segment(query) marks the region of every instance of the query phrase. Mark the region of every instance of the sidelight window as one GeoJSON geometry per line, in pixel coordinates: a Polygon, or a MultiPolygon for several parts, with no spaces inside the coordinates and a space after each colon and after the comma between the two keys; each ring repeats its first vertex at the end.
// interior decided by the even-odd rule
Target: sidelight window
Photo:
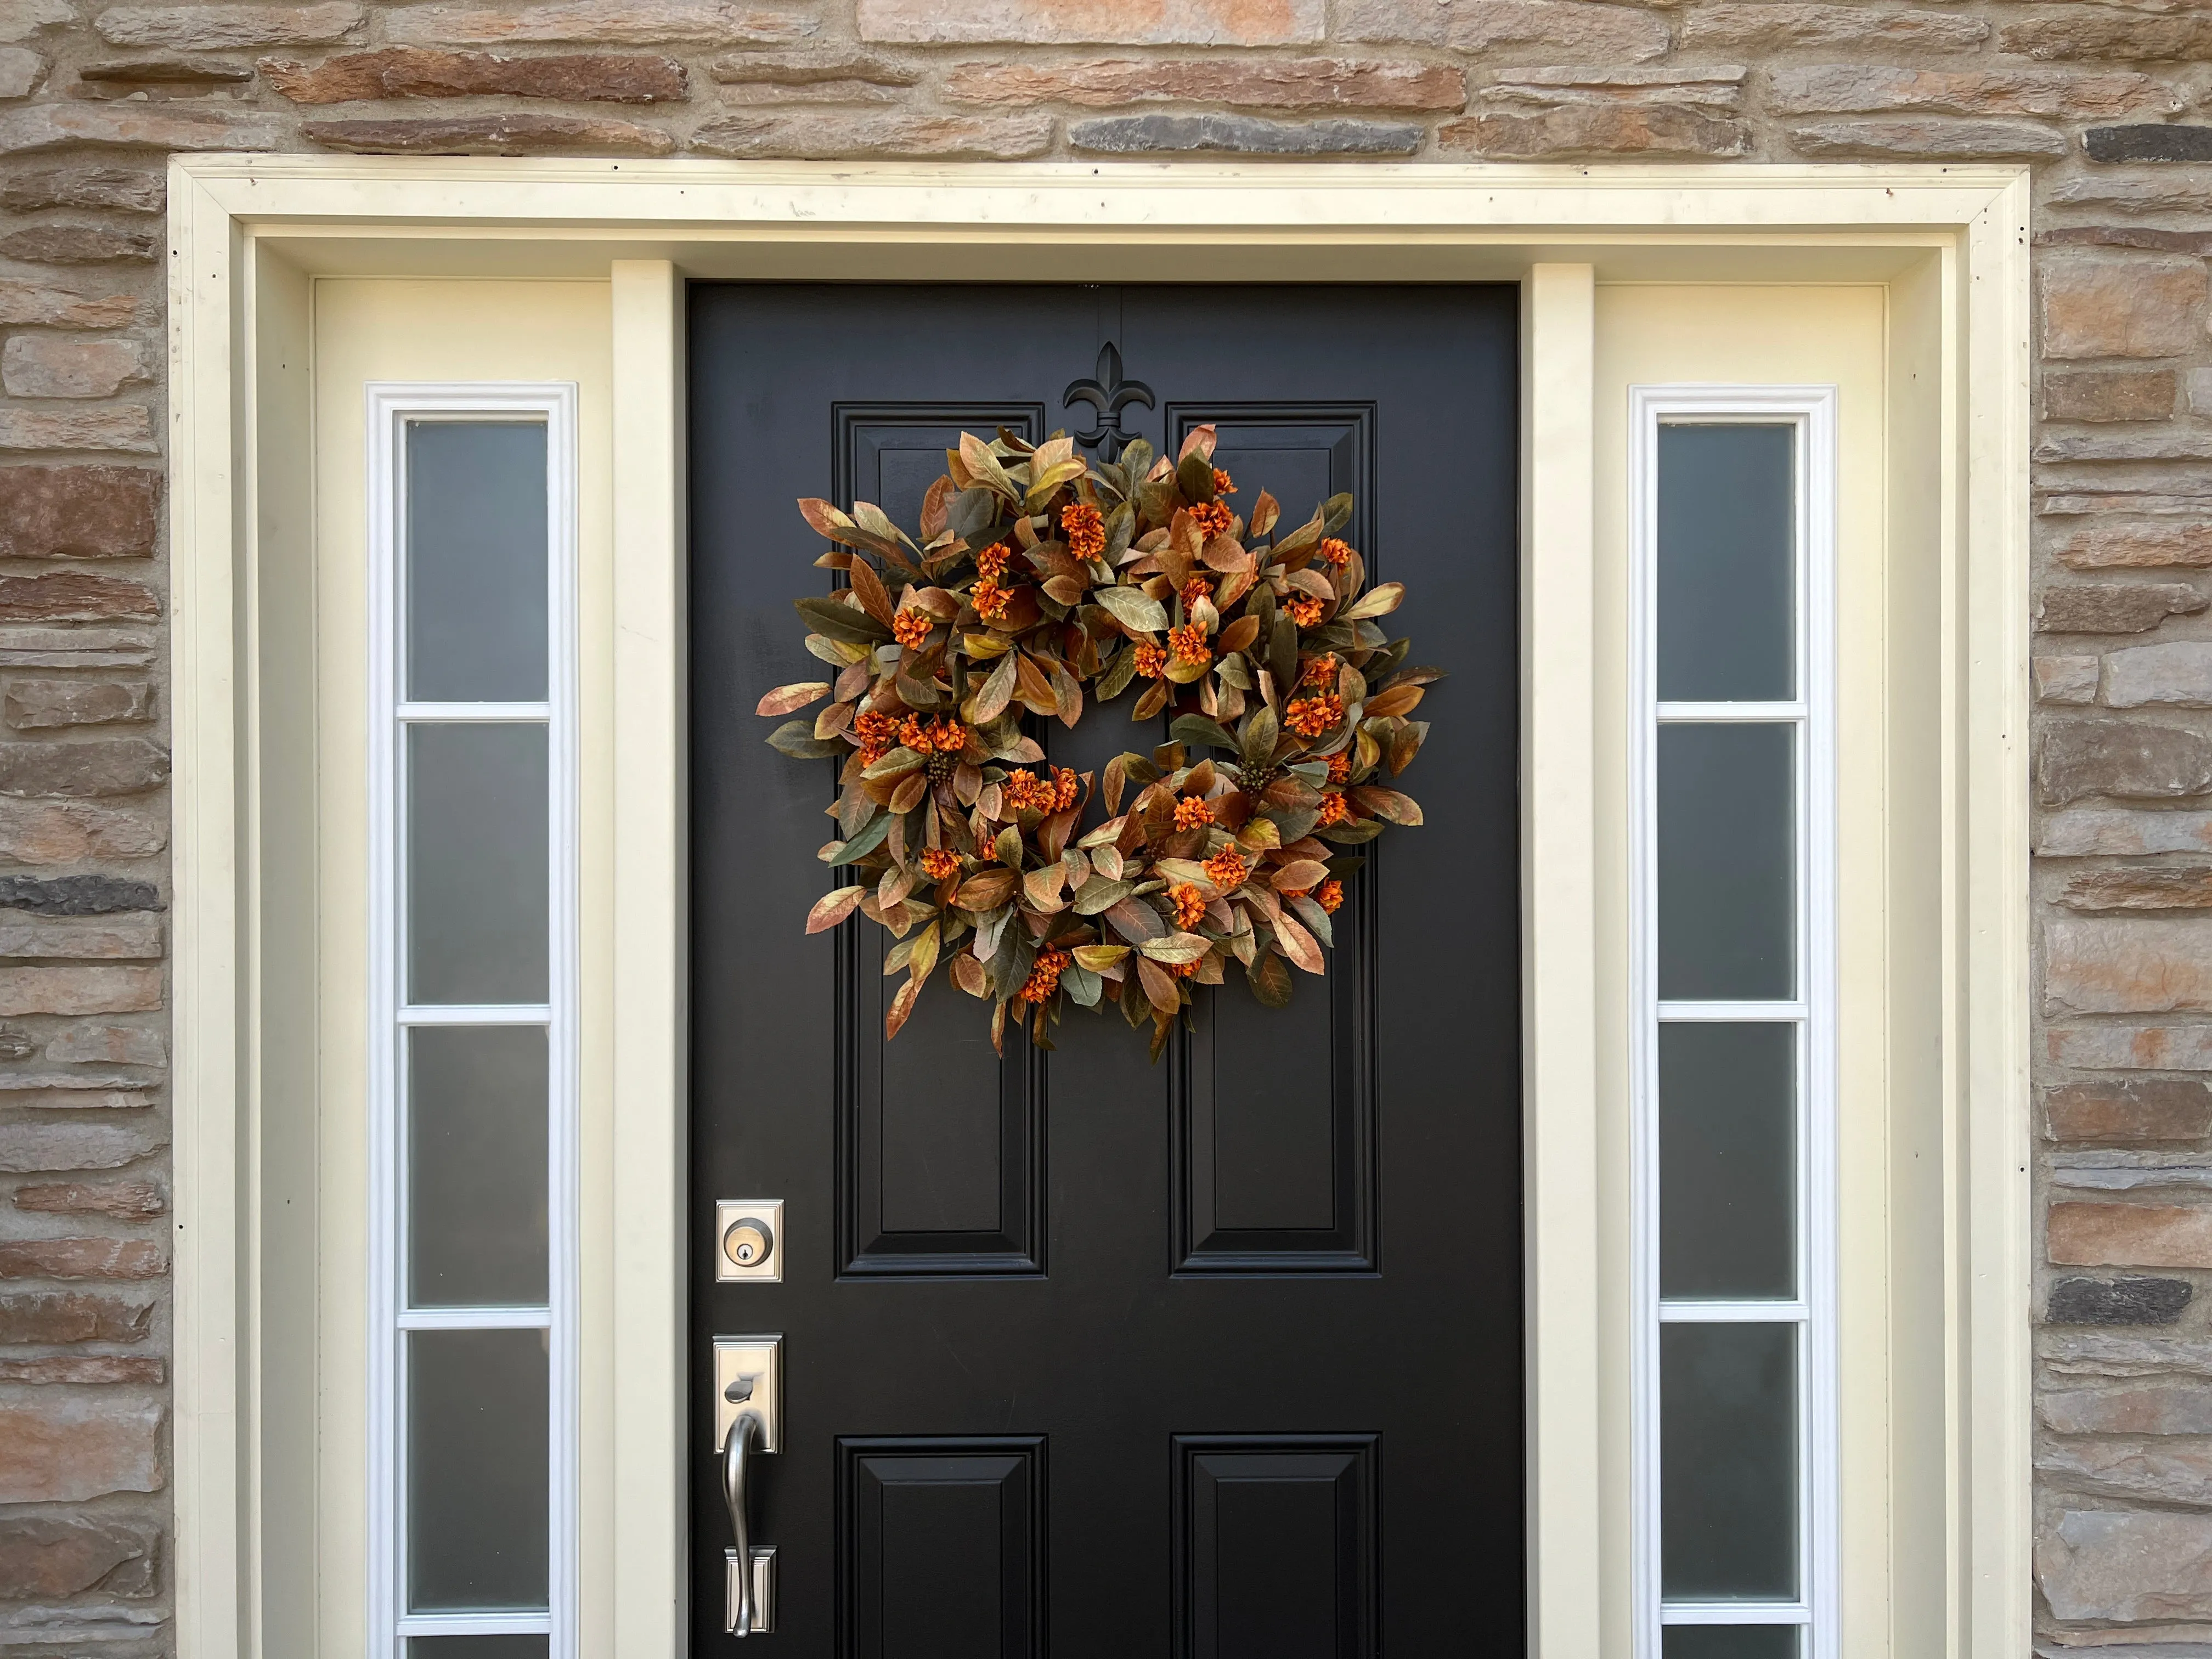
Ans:
{"type": "Polygon", "coordinates": [[[374,1654],[380,1659],[559,1659],[574,1650],[563,1587],[574,1545],[575,946],[574,908],[573,387],[370,387],[372,892],[371,1176],[372,1283],[370,1500],[374,1654]]]}
{"type": "Polygon", "coordinates": [[[1833,1659],[1835,1643],[1832,805],[1832,626],[1834,392],[1829,388],[1636,387],[1632,392],[1634,744],[1633,890],[1636,1592],[1638,1659],[1833,1659]]]}

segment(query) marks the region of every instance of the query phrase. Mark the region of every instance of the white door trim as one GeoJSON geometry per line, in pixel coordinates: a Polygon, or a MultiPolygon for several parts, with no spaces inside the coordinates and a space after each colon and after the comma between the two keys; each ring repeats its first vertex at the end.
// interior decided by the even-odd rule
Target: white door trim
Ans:
{"type": "Polygon", "coordinates": [[[2028,969],[2026,787],[2029,313],[2025,172],[2014,168],[957,166],[194,156],[171,165],[179,1648],[186,1659],[262,1653],[270,1607],[301,1591],[262,1571],[263,1540],[297,1520],[290,1440],[278,1432],[295,1384],[267,1209],[289,1064],[286,573],[301,558],[307,273],[611,277],[618,593],[616,764],[617,1194],[610,1267],[621,1350],[612,1561],[584,1563],[586,1650],[659,1659],[684,1651],[684,1548],[682,283],[686,276],[838,276],[870,264],[913,279],[1003,276],[1010,247],[1030,280],[1519,280],[1526,284],[1523,640],[1527,1264],[1531,1648],[1548,1658],[1624,1652],[1590,1578],[1611,1513],[1597,1379],[1607,1362],[1596,1239],[1590,295],[1599,282],[1893,280],[1923,296],[1941,385],[1947,1172],[1944,1281],[1952,1297],[1947,1650],[2013,1656],[2028,1642],[2028,969]]]}

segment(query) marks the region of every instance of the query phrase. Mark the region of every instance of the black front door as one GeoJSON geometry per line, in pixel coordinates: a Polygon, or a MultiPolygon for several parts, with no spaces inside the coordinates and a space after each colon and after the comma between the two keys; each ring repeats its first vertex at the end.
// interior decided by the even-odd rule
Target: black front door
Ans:
{"type": "MultiPolygon", "coordinates": [[[[712,1340],[719,1334],[782,1334],[783,1448],[755,1463],[754,1541],[776,1547],[775,1653],[875,1659],[1352,1659],[1518,1650],[1523,1589],[1516,817],[1516,290],[1509,287],[933,287],[696,285],[690,294],[694,1651],[727,1652],[722,1558],[730,1534],[713,1443],[712,1340]],[[1052,1051],[988,1042],[988,1010],[937,975],[897,1039],[884,1040],[885,933],[860,920],[809,939],[803,920],[823,891],[835,766],[779,756],[753,706],[767,688],[818,676],[791,601],[829,588],[794,497],[872,500],[909,531],[958,434],[1107,434],[1094,403],[1064,401],[1111,343],[1144,398],[1120,400],[1119,427],[1174,453],[1192,426],[1211,422],[1246,502],[1264,486],[1294,524],[1338,490],[1357,496],[1347,538],[1410,596],[1389,626],[1447,674],[1420,710],[1433,731],[1401,784],[1425,807],[1425,825],[1389,830],[1347,885],[1326,981],[1300,975],[1289,1007],[1264,1008],[1234,973],[1155,1065],[1117,1012],[1069,1012],[1052,1051]],[[717,1199],[781,1200],[781,1283],[715,1283],[717,1199]]],[[[1087,769],[1166,735],[1129,721],[1134,693],[1037,734],[1057,763],[1087,769]]]]}

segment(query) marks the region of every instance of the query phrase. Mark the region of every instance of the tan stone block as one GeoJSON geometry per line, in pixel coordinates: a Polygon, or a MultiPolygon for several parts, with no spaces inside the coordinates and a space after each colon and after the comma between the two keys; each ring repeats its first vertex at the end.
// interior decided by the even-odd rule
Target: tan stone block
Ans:
{"type": "Polygon", "coordinates": [[[2048,434],[2035,445],[2030,458],[2036,463],[2194,462],[2212,460],[2212,434],[2173,427],[2136,428],[2123,431],[2075,431],[2048,434]]]}
{"type": "Polygon", "coordinates": [[[48,1403],[0,1404],[0,1503],[76,1503],[118,1492],[155,1492],[167,1483],[159,1449],[165,1412],[157,1405],[118,1405],[63,1397],[48,1403]]]}
{"type": "Polygon", "coordinates": [[[146,1026],[80,1022],[66,1026],[46,1045],[45,1059],[57,1064],[107,1064],[158,1066],[167,1064],[167,1046],[159,1031],[146,1026]]]}
{"type": "Polygon", "coordinates": [[[2212,1087],[2195,1079],[2132,1079],[2123,1082],[2081,1082],[2055,1086],[2044,1092],[2045,1133],[2048,1138],[2063,1142],[2130,1143],[2198,1140],[2212,1133],[2212,1087]]]}
{"type": "Polygon", "coordinates": [[[0,325],[26,325],[87,329],[112,328],[129,324],[137,313],[138,301],[133,295],[89,295],[19,282],[0,281],[0,325]]]}
{"type": "Polygon", "coordinates": [[[35,89],[44,76],[47,61],[39,53],[23,47],[0,47],[0,98],[12,99],[27,96],[35,89]]]}
{"type": "Polygon", "coordinates": [[[0,856],[30,865],[73,864],[96,858],[139,858],[159,853],[166,845],[166,817],[152,807],[122,807],[82,802],[26,801],[0,797],[0,856]]]}
{"type": "Polygon", "coordinates": [[[2078,532],[2055,550],[2058,560],[2075,568],[2183,567],[2212,567],[2212,522],[2174,525],[2098,526],[2078,532]]]}
{"type": "Polygon", "coordinates": [[[921,70],[877,55],[834,50],[797,53],[749,52],[729,54],[714,59],[709,71],[716,82],[736,83],[763,82],[790,86],[851,81],[885,87],[908,87],[921,80],[921,70]]]}
{"type": "Polygon", "coordinates": [[[2128,799],[2191,797],[2212,791],[2212,738],[2177,727],[2074,715],[2045,720],[2039,735],[2037,760],[2038,797],[2047,805],[2058,805],[2095,793],[2128,799]]]}
{"type": "Polygon", "coordinates": [[[2057,901],[2069,908],[2088,911],[2156,911],[2212,908],[2212,865],[2192,863],[2094,867],[2075,874],[2057,901]]]}
{"type": "Polygon", "coordinates": [[[147,681],[76,680],[16,680],[8,684],[0,708],[9,726],[18,730],[38,730],[89,725],[150,722],[154,718],[152,689],[147,681]]]}
{"type": "Polygon", "coordinates": [[[158,1242],[142,1239],[81,1238],[0,1240],[0,1279],[147,1279],[162,1277],[167,1271],[167,1252],[158,1242]]]}
{"type": "Polygon", "coordinates": [[[1298,156],[1411,155],[1420,147],[1425,130],[1418,123],[1333,117],[1297,121],[1272,119],[1243,113],[1148,113],[1095,116],[1070,122],[1067,136],[1070,147],[1077,151],[1113,155],[1207,153],[1298,156]]]}
{"type": "Polygon", "coordinates": [[[141,1219],[165,1214],[167,1207],[164,1190],[154,1182],[130,1182],[40,1183],[18,1187],[11,1198],[15,1209],[31,1212],[65,1214],[100,1215],[121,1219],[141,1219]]]}
{"type": "Polygon", "coordinates": [[[154,432],[149,410],[142,405],[131,404],[94,410],[56,411],[21,409],[0,409],[0,450],[39,451],[115,451],[156,454],[160,447],[154,432]]]}
{"type": "Polygon", "coordinates": [[[2066,136],[2057,130],[2021,122],[1923,117],[1814,122],[1792,125],[1785,131],[1790,144],[1802,155],[1819,157],[1889,157],[1909,159],[1994,161],[2063,157],[2069,153],[2066,136]]]}
{"type": "Polygon", "coordinates": [[[2045,1002],[2050,1011],[2109,1013],[2212,1011],[2212,920],[2183,920],[2054,921],[2045,927],[2045,1002]]]}
{"type": "Polygon", "coordinates": [[[14,558],[149,557],[155,549],[162,477],[155,468],[93,465],[25,465],[0,468],[0,556],[14,558]]]}
{"type": "Polygon", "coordinates": [[[2203,343],[2207,277],[2203,260],[2162,256],[2130,258],[2070,256],[2050,259],[2040,268],[2042,332],[2045,355],[2055,358],[2152,357],[2179,355],[2196,350],[2203,343]]]}
{"type": "Polygon", "coordinates": [[[27,227],[0,236],[0,256],[25,262],[72,264],[92,264],[107,263],[151,263],[160,256],[160,242],[151,231],[135,226],[50,224],[27,227]]]}
{"type": "Polygon", "coordinates": [[[2099,659],[2093,655],[2035,656],[2032,666],[2039,702],[2075,705],[2093,704],[2096,700],[2099,679],[2099,659]]]}
{"type": "Polygon", "coordinates": [[[898,104],[906,101],[906,94],[898,88],[868,81],[854,79],[797,82],[763,81],[722,85],[719,95],[724,106],[753,109],[768,106],[898,104]]]}
{"type": "Polygon", "coordinates": [[[115,738],[73,742],[0,742],[0,793],[17,797],[94,797],[132,794],[160,787],[168,777],[168,755],[159,744],[144,738],[115,738]]]}
{"type": "Polygon", "coordinates": [[[827,158],[874,155],[1011,158],[1041,155],[1052,143],[1053,118],[1044,114],[983,117],[936,116],[905,111],[839,112],[809,110],[720,118],[702,125],[692,136],[690,149],[704,155],[768,158],[827,158]]]}
{"type": "Polygon", "coordinates": [[[306,122],[301,135],[328,148],[356,153],[496,155],[660,155],[673,150],[674,138],[661,130],[615,118],[523,112],[507,112],[466,117],[306,122]]]}
{"type": "Polygon", "coordinates": [[[145,214],[159,214],[165,208],[165,181],[159,174],[132,167],[100,164],[67,164],[17,173],[0,181],[0,207],[19,213],[56,208],[106,208],[145,214]]]}
{"type": "Polygon", "coordinates": [[[2105,702],[2115,708],[2148,706],[2212,707],[2212,641],[2187,641],[2166,642],[2112,652],[2106,658],[2105,702]]]}
{"type": "Polygon", "coordinates": [[[76,1355],[25,1358],[0,1358],[0,1382],[39,1385],[115,1385],[163,1386],[167,1379],[165,1361],[151,1356],[76,1355]]]}
{"type": "Polygon", "coordinates": [[[1910,10],[1858,4],[1790,3],[1784,0],[1753,0],[1748,3],[1729,3],[1686,9],[1681,25],[1684,45],[1711,49],[1760,46],[1777,48],[1840,46],[1965,51],[1974,49],[1989,33],[1989,26],[1977,18],[1927,10],[1910,10]]]}
{"type": "Polygon", "coordinates": [[[2039,826],[2035,852],[2046,856],[2142,855],[2166,853],[2212,852],[2212,815],[2199,811],[2153,811],[2118,809],[2082,809],[2051,815],[2039,826]]]}
{"type": "Polygon", "coordinates": [[[2212,1267],[2212,1207],[2089,1202],[2065,1202],[2051,1205],[2047,1229],[2047,1257],[2055,1264],[2154,1267],[2212,1267]]]}
{"type": "Polygon", "coordinates": [[[943,95],[951,102],[1009,107],[1048,103],[1108,107],[1139,102],[1175,100],[1253,107],[1456,110],[1466,103],[1466,74],[1455,67],[1418,62],[1317,58],[1105,60],[1054,65],[1016,62],[969,62],[954,66],[943,80],[943,95]]]}
{"type": "Polygon", "coordinates": [[[1489,54],[1501,48],[1542,48],[1557,52],[1560,60],[1599,64],[1644,63],[1664,56],[1672,38],[1665,18],[1632,6],[1594,3],[1591,0],[1337,0],[1332,38],[1341,41],[1434,45],[1471,54],[1489,54]]]}
{"type": "Polygon", "coordinates": [[[2212,1433],[2212,1394],[2201,1381],[2169,1378],[2159,1381],[2113,1386],[2046,1390],[2038,1401],[2039,1414],[2046,1426],[2063,1434],[2181,1435],[2212,1433]]]}
{"type": "Polygon", "coordinates": [[[149,666],[155,658],[155,645],[151,634],[132,629],[100,628],[0,627],[0,667],[33,668],[107,669],[149,666]]]}
{"type": "Polygon", "coordinates": [[[42,1516],[0,1518],[0,1597],[19,1599],[70,1597],[103,1584],[112,1593],[125,1580],[150,1580],[150,1566],[159,1534],[149,1527],[123,1525],[80,1516],[42,1516]]]}
{"type": "Polygon", "coordinates": [[[684,100],[687,92],[684,65],[665,57],[594,53],[525,57],[397,46],[330,58],[314,64],[289,60],[264,59],[258,64],[262,76],[276,90],[295,103],[317,105],[362,100],[503,95],[579,101],[647,103],[684,100]]]}
{"type": "Polygon", "coordinates": [[[2212,1071],[2212,1026],[2098,1025],[2087,1027],[2052,1027],[2045,1031],[2045,1056],[2053,1065],[2088,1070],[2212,1071]]]}
{"type": "Polygon", "coordinates": [[[0,575],[0,622],[77,622],[158,617],[161,612],[158,596],[143,584],[118,577],[70,571],[33,576],[0,575]]]}
{"type": "Polygon", "coordinates": [[[1729,156],[1748,153],[1751,134],[1743,124],[1675,106],[1647,105],[1575,105],[1530,114],[1498,112],[1480,114],[1444,125],[1437,133],[1439,148],[1500,158],[1535,158],[1586,155],[1632,154],[1729,156]]]}
{"type": "MultiPolygon", "coordinates": [[[[0,153],[26,152],[76,146],[165,150],[262,150],[286,148],[289,123],[275,115],[177,108],[135,103],[38,102],[0,114],[0,153]]],[[[221,7],[179,8],[195,14],[222,10],[221,7]]]]}
{"type": "Polygon", "coordinates": [[[2040,599],[2037,619],[2039,629],[2049,633],[2113,634],[2148,631],[2172,616],[2195,614],[2212,605],[2200,591],[2185,584],[2073,584],[2046,589],[2040,599]]]}
{"type": "Polygon", "coordinates": [[[1555,66],[1500,70],[1484,94],[1491,103],[1533,104],[1551,107],[1580,103],[1608,106],[1627,103],[1670,106],[1681,108],[1734,110],[1741,107],[1747,70],[1741,65],[1709,65],[1689,69],[1655,67],[1555,66]]]}
{"type": "Polygon", "coordinates": [[[2045,70],[1936,70],[1869,64],[1826,64],[1776,68],[1769,75],[1769,108],[1787,114],[1869,112],[1914,109],[1955,114],[2017,115],[2092,118],[2143,112],[2172,113],[2183,108],[2183,100],[2170,88],[2139,72],[2084,74],[2045,70]]]}
{"type": "Polygon", "coordinates": [[[361,5],[331,0],[327,3],[304,5],[208,4],[112,7],[100,14],[94,24],[102,39],[113,45],[212,51],[287,45],[325,45],[360,37],[368,15],[361,5]]]}
{"type": "Polygon", "coordinates": [[[2035,1462],[2039,1474],[2073,1490],[2105,1497],[2212,1507],[2212,1447],[2202,1441],[2160,1438],[2109,1442],[2080,1441],[2047,1442],[2039,1447],[2035,1462]]]}
{"type": "Polygon", "coordinates": [[[2212,1617],[2212,1516],[2075,1510],[2063,1514],[2056,1528],[2043,1534],[2035,1548],[2035,1575],[2053,1613],[2063,1620],[2127,1620],[2212,1617]]]}
{"type": "Polygon", "coordinates": [[[805,13],[705,0],[562,0],[514,9],[443,5],[403,6],[386,9],[380,14],[384,33],[393,42],[434,45],[489,45],[526,42],[592,42],[642,46],[785,44],[803,40],[818,31],[817,20],[805,13]]]}
{"type": "Polygon", "coordinates": [[[2212,19],[2199,15],[2150,15],[2139,9],[2078,2],[2004,27],[1998,34],[1998,51],[2045,60],[2198,61],[2212,57],[2212,19]]]}
{"type": "Polygon", "coordinates": [[[80,1291],[15,1293],[0,1295],[0,1343],[49,1345],[93,1342],[123,1344],[143,1340],[150,1330],[155,1304],[143,1298],[80,1291]]]}
{"type": "Polygon", "coordinates": [[[33,916],[0,911],[0,957],[27,958],[158,958],[163,954],[163,927],[160,916],[144,914],[99,916],[33,916]]]}
{"type": "Polygon", "coordinates": [[[0,40],[18,40],[28,39],[47,27],[76,22],[76,9],[64,0],[0,0],[0,40]]]}
{"type": "Polygon", "coordinates": [[[951,7],[937,0],[857,0],[856,23],[860,40],[889,43],[1281,46],[1320,41],[1325,35],[1327,18],[1323,0],[973,0],[972,3],[951,7]]]}
{"type": "Polygon", "coordinates": [[[2143,370],[2050,370],[2042,376],[2044,413],[2048,419],[2093,422],[2136,422],[2168,419],[2173,413],[2179,389],[2179,377],[2170,369],[2143,370]]]}

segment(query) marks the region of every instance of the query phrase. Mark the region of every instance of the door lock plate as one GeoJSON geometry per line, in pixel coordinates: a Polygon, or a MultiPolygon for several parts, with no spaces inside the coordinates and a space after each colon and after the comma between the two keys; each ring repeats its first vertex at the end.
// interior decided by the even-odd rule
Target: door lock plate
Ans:
{"type": "Polygon", "coordinates": [[[750,1410],[759,1417],[761,1427],[756,1449],[765,1454],[781,1451],[781,1334],[716,1336],[714,1346],[714,1412],[712,1443],[718,1452],[724,1443],[730,1425],[740,1412],[750,1410]]]}
{"type": "Polygon", "coordinates": [[[782,1200],[724,1200],[716,1201],[714,1245],[716,1282],[720,1283],[781,1283],[783,1278],[784,1235],[782,1200]]]}
{"type": "MultiPolygon", "coordinates": [[[[747,1635],[775,1632],[775,1571],[776,1550],[775,1546],[755,1546],[750,1550],[754,1609],[754,1620],[747,1635]]],[[[726,1632],[735,1632],[738,1597],[737,1550],[726,1547],[726,1632]]]]}

